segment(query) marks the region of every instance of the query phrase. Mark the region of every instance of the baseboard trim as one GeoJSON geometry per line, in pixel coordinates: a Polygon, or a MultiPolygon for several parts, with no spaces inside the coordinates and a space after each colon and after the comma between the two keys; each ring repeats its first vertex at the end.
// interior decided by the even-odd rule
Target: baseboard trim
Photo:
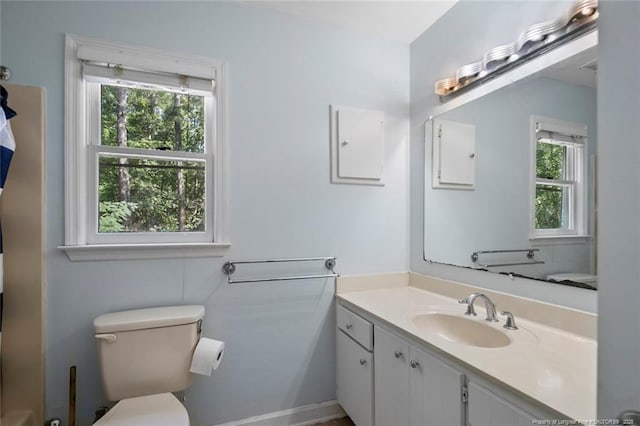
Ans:
{"type": "Polygon", "coordinates": [[[328,421],[346,416],[346,414],[336,400],[313,404],[265,414],[244,419],[216,425],[214,426],[305,426],[328,421]]]}

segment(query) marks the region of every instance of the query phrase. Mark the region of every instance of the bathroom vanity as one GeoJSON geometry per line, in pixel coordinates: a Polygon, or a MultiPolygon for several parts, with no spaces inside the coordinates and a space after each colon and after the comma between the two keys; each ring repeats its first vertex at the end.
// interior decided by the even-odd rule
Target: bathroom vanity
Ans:
{"type": "Polygon", "coordinates": [[[569,419],[596,419],[596,360],[595,315],[411,273],[391,275],[386,279],[361,277],[341,278],[338,285],[337,307],[337,395],[339,402],[358,426],[445,425],[485,425],[490,426],[529,425],[538,420],[569,419]],[[465,307],[456,300],[473,292],[482,292],[495,302],[499,311],[508,310],[514,313],[517,330],[505,330],[506,317],[500,317],[498,322],[485,322],[485,310],[481,304],[476,304],[477,316],[465,316],[465,307]]]}

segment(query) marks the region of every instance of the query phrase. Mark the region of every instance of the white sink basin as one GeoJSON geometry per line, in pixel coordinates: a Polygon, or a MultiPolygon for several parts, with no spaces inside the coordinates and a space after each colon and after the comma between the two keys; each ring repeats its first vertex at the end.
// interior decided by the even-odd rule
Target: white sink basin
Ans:
{"type": "Polygon", "coordinates": [[[411,319],[414,325],[418,327],[421,331],[437,335],[442,338],[449,341],[476,347],[491,348],[497,348],[506,346],[510,344],[511,340],[507,334],[501,330],[493,327],[480,319],[471,319],[460,316],[442,313],[427,313],[413,316],[411,319]]]}

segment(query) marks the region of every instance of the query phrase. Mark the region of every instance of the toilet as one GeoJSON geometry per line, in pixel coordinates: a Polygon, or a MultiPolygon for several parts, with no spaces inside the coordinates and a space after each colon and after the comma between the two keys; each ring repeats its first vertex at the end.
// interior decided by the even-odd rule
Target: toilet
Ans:
{"type": "Polygon", "coordinates": [[[192,375],[189,371],[194,350],[201,336],[201,325],[205,310],[202,305],[161,307],[126,311],[104,314],[94,319],[95,337],[98,343],[98,352],[104,393],[108,401],[119,401],[101,418],[93,425],[104,426],[189,426],[189,418],[185,406],[171,393],[185,390],[192,383],[192,375]]]}
{"type": "Polygon", "coordinates": [[[547,275],[546,279],[550,281],[562,282],[567,280],[590,285],[595,288],[597,287],[598,276],[586,273],[558,273],[556,274],[547,275]]]}

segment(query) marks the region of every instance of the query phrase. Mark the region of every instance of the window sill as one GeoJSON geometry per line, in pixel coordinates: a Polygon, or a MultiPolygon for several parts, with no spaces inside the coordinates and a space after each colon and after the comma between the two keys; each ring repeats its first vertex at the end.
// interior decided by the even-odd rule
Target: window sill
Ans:
{"type": "Polygon", "coordinates": [[[64,251],[71,261],[127,260],[156,259],[181,258],[222,257],[230,247],[230,243],[167,243],[165,244],[119,244],[89,245],[59,246],[58,248],[64,251]]]}
{"type": "Polygon", "coordinates": [[[543,245],[548,244],[580,244],[588,242],[592,239],[592,235],[559,235],[555,236],[549,235],[551,236],[532,236],[528,238],[534,245],[537,244],[543,245]]]}

